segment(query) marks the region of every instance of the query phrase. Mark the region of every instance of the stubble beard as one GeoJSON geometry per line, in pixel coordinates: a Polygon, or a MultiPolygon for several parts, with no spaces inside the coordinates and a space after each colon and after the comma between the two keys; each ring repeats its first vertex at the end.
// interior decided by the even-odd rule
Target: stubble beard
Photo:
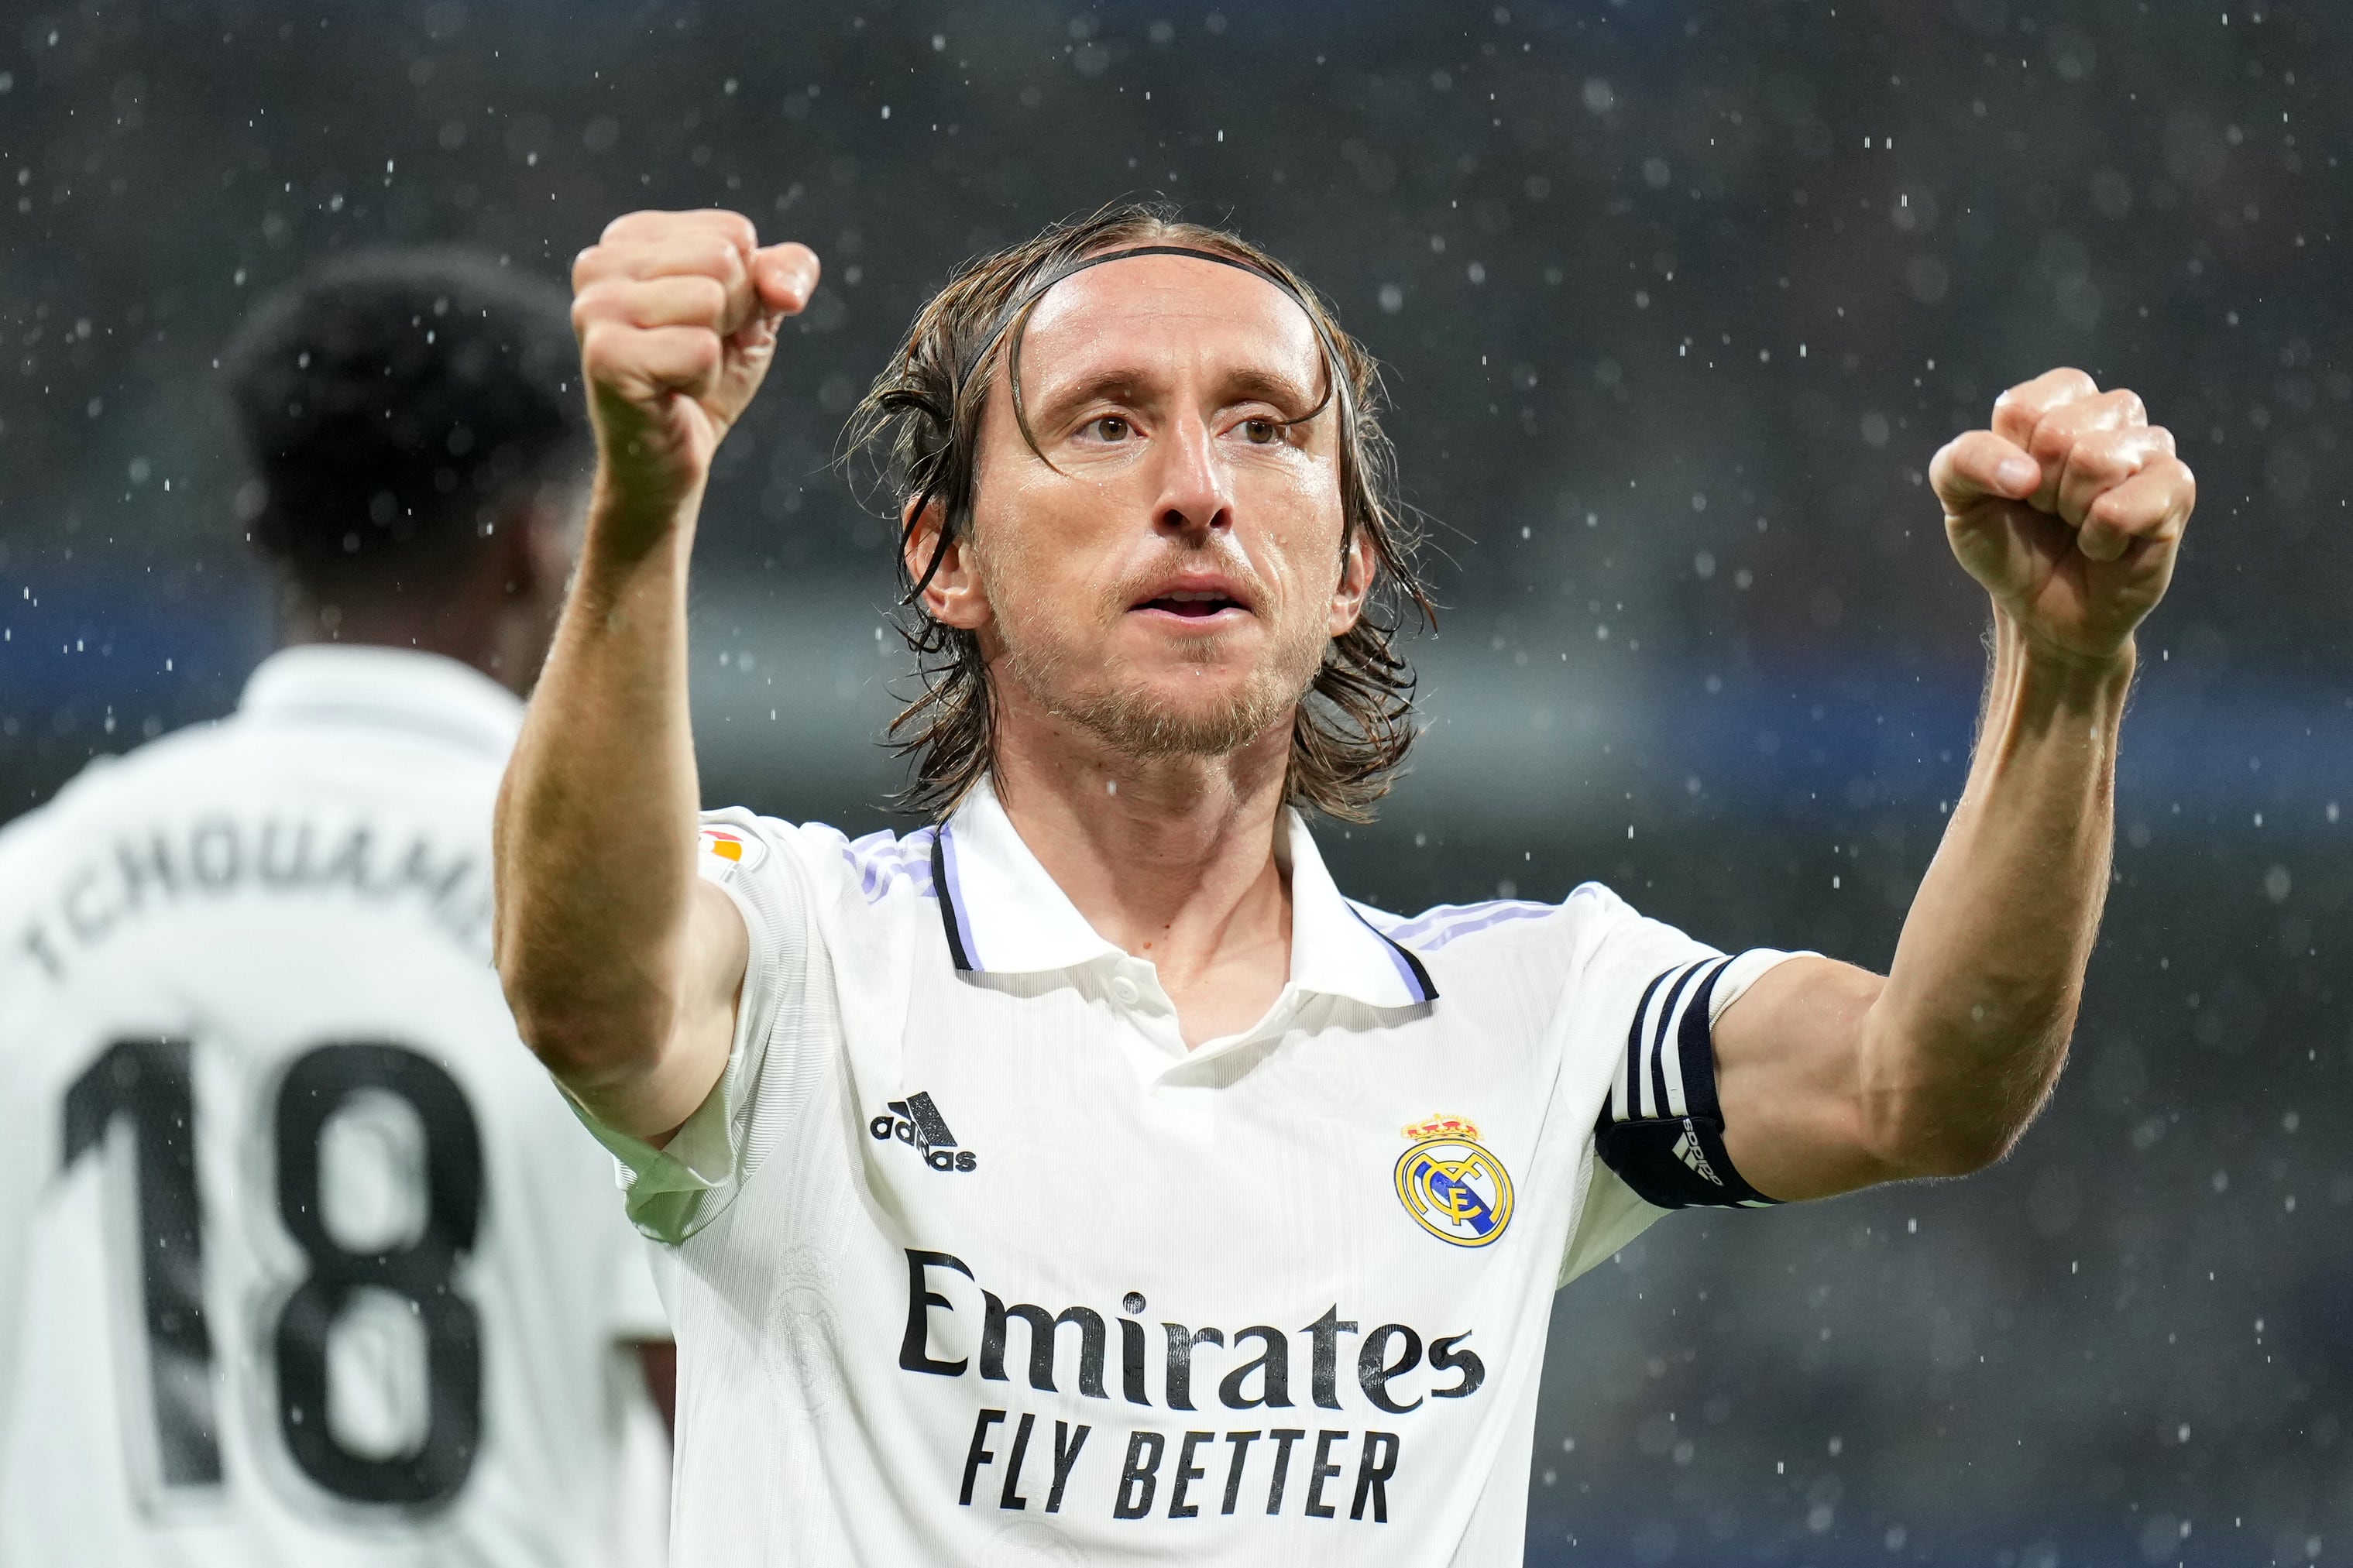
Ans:
{"type": "MultiPolygon", "coordinates": [[[[1231,754],[1291,718],[1314,684],[1329,640],[1319,626],[1276,626],[1276,643],[1245,681],[1207,703],[1176,700],[1145,681],[1104,682],[1103,664],[1110,626],[1092,628],[1094,635],[1049,624],[1047,617],[1018,614],[998,616],[1003,649],[991,673],[1013,680],[1039,708],[1132,760],[1209,759],[1231,754]]],[[[1200,645],[1196,657],[1201,667],[1216,664],[1219,639],[1200,645]]]]}

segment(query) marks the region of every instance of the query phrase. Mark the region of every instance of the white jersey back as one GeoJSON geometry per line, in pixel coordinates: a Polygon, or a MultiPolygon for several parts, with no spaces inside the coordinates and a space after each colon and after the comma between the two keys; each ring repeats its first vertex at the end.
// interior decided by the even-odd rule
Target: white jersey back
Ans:
{"type": "Polygon", "coordinates": [[[256,672],[238,714],[88,770],[50,805],[0,835],[0,1100],[13,1121],[10,1158],[0,1165],[0,1563],[220,1565],[590,1564],[614,1561],[617,1461],[636,1375],[616,1340],[665,1337],[642,1245],[617,1215],[610,1168],[517,1037],[488,958],[490,811],[521,708],[503,689],[452,661],[397,650],[322,647],[280,652],[256,672]]]}

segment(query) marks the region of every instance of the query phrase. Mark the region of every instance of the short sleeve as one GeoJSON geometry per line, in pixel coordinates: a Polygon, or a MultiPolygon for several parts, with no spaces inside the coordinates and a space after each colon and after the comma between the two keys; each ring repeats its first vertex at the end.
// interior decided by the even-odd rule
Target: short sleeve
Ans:
{"type": "Polygon", "coordinates": [[[747,924],[748,960],[728,1062],[712,1092],[662,1148],[603,1124],[575,1100],[575,1112],[616,1160],[628,1218],[644,1236],[670,1245],[683,1241],[720,1214],[765,1153],[765,1142],[755,1111],[786,995],[806,988],[811,949],[810,893],[794,847],[781,840],[790,831],[737,808],[705,813],[697,854],[697,872],[728,894],[747,924]]]}
{"type": "Polygon", "coordinates": [[[1725,1146],[1725,1120],[1716,1092],[1713,1032],[1717,1018],[1759,977],[1794,953],[1757,948],[1732,957],[1711,952],[1666,966],[1646,980],[1629,1022],[1609,1095],[1598,1119],[1594,1141],[1599,1157],[1633,1194],[1658,1210],[1699,1206],[1762,1207],[1775,1203],[1748,1184],[1735,1168],[1725,1146]]]}

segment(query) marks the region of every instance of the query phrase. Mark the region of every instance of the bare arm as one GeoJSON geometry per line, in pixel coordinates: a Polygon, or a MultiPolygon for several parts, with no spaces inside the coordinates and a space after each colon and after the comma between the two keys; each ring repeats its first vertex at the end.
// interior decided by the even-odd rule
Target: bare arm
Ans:
{"type": "Polygon", "coordinates": [[[2194,498],[2194,480],[2130,393],[2100,394],[2081,373],[2063,370],[2013,390],[1997,406],[1993,430],[1967,434],[1939,453],[1932,474],[1957,555],[1994,597],[1993,654],[1981,729],[1966,788],[1906,921],[1887,977],[1823,960],[1795,960],[1768,973],[1726,1011],[1715,1032],[1727,1152],[1750,1184],[1777,1199],[1813,1198],[1905,1177],[1964,1173],[2001,1157],[2042,1106],[2063,1063],[2109,877],[2116,749],[2134,665],[2133,630],[2163,595],[2194,498]]]}
{"type": "Polygon", "coordinates": [[[699,789],[689,724],[685,596],[694,526],[713,451],[762,381],[776,349],[777,319],[801,308],[817,281],[817,258],[798,245],[759,249],[750,223],[731,213],[635,214],[617,221],[575,266],[575,311],[599,458],[581,566],[500,795],[496,825],[498,968],[524,1040],[595,1116],[618,1131],[661,1142],[708,1097],[726,1062],[748,938],[733,903],[693,874],[699,789]]]}

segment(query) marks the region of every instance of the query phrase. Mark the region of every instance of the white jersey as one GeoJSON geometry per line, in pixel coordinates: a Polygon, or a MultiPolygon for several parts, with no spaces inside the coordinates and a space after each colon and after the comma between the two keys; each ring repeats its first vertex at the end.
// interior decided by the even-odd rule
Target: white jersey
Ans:
{"type": "Polygon", "coordinates": [[[278,653],[255,673],[237,714],[90,768],[47,806],[0,834],[0,1100],[13,1122],[8,1161],[0,1163],[0,1563],[338,1568],[612,1563],[618,1455],[637,1373],[617,1339],[667,1339],[644,1245],[616,1215],[610,1167],[517,1037],[488,958],[490,812],[521,704],[480,674],[432,655],[320,647],[278,653]]]}
{"type": "Polygon", "coordinates": [[[1725,1159],[1714,1089],[1712,1021],[1782,953],[1722,956],[1588,885],[1558,905],[1498,902],[1397,919],[1344,900],[1295,816],[1287,831],[1293,936],[1290,984],[1254,1028],[1187,1050],[1155,969],[1094,933],[983,788],[941,830],[860,839],[727,811],[707,816],[701,865],[744,911],[751,947],[732,1057],[719,1089],[664,1151],[600,1131],[630,1173],[630,1213],[676,1250],[669,1298],[682,1358],[672,1551],[691,1563],[845,1564],[1491,1564],[1520,1562],[1533,1427],[1553,1290],[1676,1205],[1764,1203],[1725,1159]]]}

